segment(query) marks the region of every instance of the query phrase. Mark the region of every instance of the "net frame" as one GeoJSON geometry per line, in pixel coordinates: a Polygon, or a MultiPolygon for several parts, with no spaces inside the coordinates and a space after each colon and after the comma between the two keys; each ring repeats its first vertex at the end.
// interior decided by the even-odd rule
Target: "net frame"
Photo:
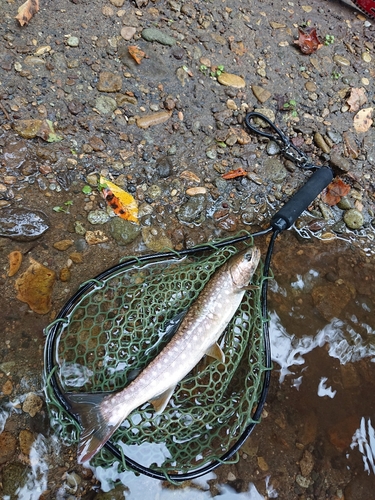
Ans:
{"type": "MultiPolygon", "coordinates": [[[[228,440],[226,446],[221,446],[218,452],[210,453],[211,440],[202,457],[199,449],[195,455],[201,458],[194,463],[191,459],[191,451],[187,452],[189,459],[182,464],[173,459],[166,467],[153,463],[143,464],[136,458],[129,456],[127,448],[121,443],[134,441],[132,433],[135,429],[130,425],[121,426],[112,439],[96,456],[93,463],[97,465],[110,466],[114,460],[118,460],[122,468],[134,470],[159,479],[166,479],[177,482],[200,476],[234,457],[237,451],[259,420],[269,385],[269,372],[271,368],[267,318],[266,293],[268,269],[274,240],[277,234],[273,233],[265,262],[265,268],[257,276],[258,291],[256,297],[258,322],[256,327],[258,347],[260,358],[256,362],[255,390],[241,423],[237,426],[235,411],[230,415],[226,407],[213,402],[216,411],[223,415],[220,431],[226,429],[225,433],[217,432],[216,441],[228,440]],[[233,423],[228,425],[231,418],[233,423]]],[[[202,254],[209,252],[208,260],[217,254],[222,256],[204,280],[200,280],[201,289],[214,270],[238,250],[233,244],[263,234],[267,234],[270,229],[253,234],[247,233],[235,238],[197,247],[180,252],[168,252],[132,258],[106,271],[92,280],[82,285],[81,289],[67,302],[56,320],[47,329],[48,334],[45,351],[45,363],[46,391],[48,406],[55,427],[63,438],[69,436],[71,441],[77,441],[80,429],[79,422],[71,413],[68,400],[64,395],[66,388],[59,378],[58,346],[64,331],[69,323],[69,319],[80,304],[91,294],[95,293],[113,278],[135,266],[138,270],[162,261],[181,266],[181,257],[193,257],[202,268],[202,254]]],[[[182,412],[186,419],[190,414],[185,412],[179,403],[168,407],[158,419],[169,420],[173,412],[182,412]]],[[[195,376],[189,375],[179,386],[173,398],[177,401],[183,397],[189,383],[195,376]]],[[[155,427],[150,410],[146,408],[150,416],[146,419],[148,428],[147,439],[155,438],[155,427]]],[[[220,371],[217,362],[214,369],[212,363],[207,368],[213,380],[220,371]]],[[[250,307],[248,303],[238,309],[240,315],[250,307]]],[[[224,335],[224,352],[231,343],[225,344],[228,335],[224,335]]],[[[202,420],[202,411],[195,414],[196,420],[202,420]]],[[[229,329],[238,321],[237,312],[229,329]]],[[[180,444],[186,446],[186,441],[180,436],[180,444]]],[[[115,390],[125,382],[122,378],[115,390]]],[[[247,353],[248,360],[255,355],[247,353]]],[[[231,393],[229,381],[226,388],[231,393]]],[[[233,371],[238,371],[238,362],[233,371]]],[[[223,385],[221,381],[216,379],[216,383],[223,385]]],[[[190,302],[196,298],[190,295],[190,302]]],[[[203,409],[200,403],[198,410],[203,409]]],[[[207,409],[203,414],[207,417],[207,409]]],[[[100,386],[101,390],[108,388],[100,386]]],[[[246,296],[245,301],[251,300],[246,296]]],[[[246,374],[246,369],[241,371],[246,374]]]]}

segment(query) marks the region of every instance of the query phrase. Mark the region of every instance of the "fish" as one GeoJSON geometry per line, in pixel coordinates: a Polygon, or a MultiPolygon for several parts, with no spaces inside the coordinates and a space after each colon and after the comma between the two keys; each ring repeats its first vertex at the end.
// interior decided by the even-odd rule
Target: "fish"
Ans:
{"type": "Polygon", "coordinates": [[[82,428],[77,453],[79,463],[86,463],[101,449],[132,411],[150,401],[157,414],[163,413],[177,385],[200,361],[206,355],[225,363],[225,355],[217,342],[237,310],[246,291],[255,287],[249,283],[260,261],[260,250],[255,246],[241,251],[233,256],[215,272],[186,313],[172,338],[154,359],[122,390],[110,393],[74,394],[70,393],[68,397],[72,412],[78,419],[82,428]]]}

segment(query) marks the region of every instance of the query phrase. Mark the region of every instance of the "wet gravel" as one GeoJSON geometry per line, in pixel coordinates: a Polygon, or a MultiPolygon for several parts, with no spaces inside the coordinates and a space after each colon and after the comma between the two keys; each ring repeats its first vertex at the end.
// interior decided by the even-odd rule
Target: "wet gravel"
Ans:
{"type": "MultiPolygon", "coordinates": [[[[23,430],[45,434],[48,427],[45,406],[34,417],[21,408],[28,393],[42,398],[43,330],[79,284],[118,262],[121,256],[173,247],[178,250],[246,229],[264,227],[272,214],[305,182],[309,174],[281,155],[278,145],[248,132],[243,121],[247,112],[256,110],[271,118],[316,165],[331,165],[336,176],[351,188],[337,204],[330,206],[319,196],[296,223],[297,240],[289,240],[291,263],[306,237],[333,243],[337,253],[348,247],[356,256],[346,258],[332,281],[316,287],[305,309],[313,307],[327,320],[336,315],[345,300],[355,302],[351,278],[344,274],[345,262],[360,270],[362,287],[358,292],[373,301],[373,255],[375,199],[375,127],[362,132],[355,127],[358,111],[374,108],[374,26],[348,2],[294,1],[279,5],[255,0],[249,4],[235,0],[229,4],[216,1],[199,2],[105,0],[41,1],[41,9],[23,29],[14,21],[18,5],[0,0],[0,167],[0,228],[1,282],[5,298],[2,313],[6,326],[0,357],[1,410],[9,413],[8,401],[17,407],[0,436],[0,463],[4,495],[14,495],[14,486],[31,466],[23,430]],[[57,273],[48,315],[32,314],[26,304],[16,299],[14,278],[8,276],[8,255],[17,249],[24,256],[20,272],[27,270],[30,256],[57,273]],[[101,174],[134,196],[139,206],[140,226],[115,217],[96,187],[101,174]],[[323,44],[316,52],[305,56],[295,43],[299,27],[315,26],[323,44]],[[235,169],[243,169],[247,174],[228,180],[222,176],[235,169]],[[135,45],[143,52],[138,63],[128,50],[135,45]],[[332,292],[340,278],[348,281],[338,295],[332,292]]],[[[247,491],[250,480],[266,495],[264,484],[268,475],[282,498],[339,498],[354,499],[373,484],[373,475],[355,485],[355,475],[345,470],[335,437],[329,440],[330,472],[325,476],[319,432],[309,414],[305,425],[316,429],[308,439],[292,433],[299,425],[284,404],[293,389],[272,388],[269,404],[281,410],[276,428],[269,423],[259,432],[257,445],[250,441],[238,466],[220,468],[219,480],[238,492],[247,491]],[[280,446],[288,457],[286,466],[272,451],[280,446]]],[[[67,448],[53,462],[43,498],[57,498],[56,491],[62,488],[61,498],[95,498],[98,483],[90,471],[74,464],[74,450],[67,448]],[[79,475],[80,487],[75,489],[73,473],[79,475]]],[[[281,309],[297,307],[298,302],[283,301],[281,309]]],[[[345,433],[353,425],[343,420],[339,427],[345,433]]],[[[369,383],[370,367],[361,365],[369,383]]],[[[285,273],[276,257],[276,270],[285,273]]]]}

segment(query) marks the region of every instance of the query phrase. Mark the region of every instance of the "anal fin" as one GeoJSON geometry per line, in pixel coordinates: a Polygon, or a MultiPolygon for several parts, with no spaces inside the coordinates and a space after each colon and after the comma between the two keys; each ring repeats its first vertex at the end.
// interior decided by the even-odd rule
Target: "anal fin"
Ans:
{"type": "Polygon", "coordinates": [[[172,386],[162,393],[155,398],[149,401],[153,406],[155,410],[155,412],[159,414],[163,412],[167,405],[174,391],[176,386],[172,386]]]}
{"type": "Polygon", "coordinates": [[[225,361],[225,357],[224,353],[221,348],[217,343],[215,343],[206,351],[206,355],[217,360],[222,362],[223,364],[225,361]]]}

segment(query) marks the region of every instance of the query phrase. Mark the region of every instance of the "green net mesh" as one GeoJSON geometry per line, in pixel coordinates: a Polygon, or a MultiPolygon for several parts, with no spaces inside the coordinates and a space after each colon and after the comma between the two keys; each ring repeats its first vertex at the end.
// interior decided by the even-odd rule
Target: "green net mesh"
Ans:
{"type": "MultiPolygon", "coordinates": [[[[233,245],[195,257],[177,258],[161,262],[125,266],[91,288],[78,302],[65,320],[59,323],[55,355],[56,374],[63,393],[115,391],[123,389],[164,347],[175,330],[175,319],[191,305],[216,269],[239,250],[233,245]]],[[[234,445],[245,428],[253,421],[252,416],[261,392],[265,366],[260,293],[263,273],[260,268],[252,281],[257,287],[251,292],[247,293],[220,342],[225,355],[225,365],[206,356],[187,377],[180,383],[163,413],[157,416],[149,402],[131,413],[111,439],[123,453],[142,465],[167,474],[191,471],[219,458],[234,445]]],[[[72,442],[79,440],[80,427],[58,402],[51,387],[47,385],[47,396],[50,413],[61,437],[72,442]]],[[[110,466],[116,459],[104,447],[93,459],[93,465],[110,466]]]]}

